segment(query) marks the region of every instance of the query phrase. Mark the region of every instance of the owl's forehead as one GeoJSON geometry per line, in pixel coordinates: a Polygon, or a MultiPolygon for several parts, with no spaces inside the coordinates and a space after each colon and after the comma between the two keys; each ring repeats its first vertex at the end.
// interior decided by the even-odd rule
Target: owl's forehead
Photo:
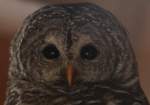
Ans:
{"type": "Polygon", "coordinates": [[[29,20],[26,30],[26,31],[29,37],[30,34],[30,37],[35,36],[33,35],[40,36],[46,36],[45,38],[47,42],[54,42],[54,43],[60,40],[65,42],[68,48],[72,46],[73,42],[79,41],[81,40],[86,43],[90,43],[93,36],[92,35],[99,31],[97,24],[99,24],[95,18],[95,13],[90,12],[90,11],[94,11],[89,9],[91,7],[85,6],[84,8],[80,8],[74,5],[69,5],[64,7],[62,6],[50,6],[43,8],[40,10],[34,13],[29,20]],[[31,35],[32,33],[32,36],[31,35]]]}
{"type": "Polygon", "coordinates": [[[69,47],[70,46],[71,47],[74,43],[78,43],[82,44],[82,43],[86,44],[91,43],[93,42],[92,37],[92,35],[84,33],[78,32],[69,32],[66,34],[61,33],[57,33],[57,31],[55,32],[51,32],[51,31],[47,34],[46,34],[44,39],[46,42],[51,43],[57,44],[57,43],[61,45],[62,43],[67,45],[69,47]]]}
{"type": "Polygon", "coordinates": [[[81,4],[83,3],[79,4],[75,4],[61,5],[57,5],[47,6],[43,8],[40,9],[34,13],[30,16],[27,22],[28,23],[27,26],[26,30],[29,32],[37,31],[41,31],[42,29],[51,28],[63,29],[67,30],[69,28],[73,28],[73,29],[77,28],[81,28],[86,24],[91,24],[91,23],[95,26],[99,26],[103,24],[104,25],[110,25],[111,24],[110,19],[111,16],[110,16],[109,12],[104,10],[104,9],[92,4],[85,3],[81,4]]]}
{"type": "Polygon", "coordinates": [[[55,42],[53,43],[64,41],[65,45],[69,48],[74,44],[72,43],[81,42],[78,44],[85,43],[83,44],[90,43],[91,43],[93,39],[99,40],[101,37],[102,39],[101,35],[113,33],[112,32],[118,33],[118,27],[117,22],[114,21],[112,17],[113,17],[108,11],[104,10],[104,9],[92,4],[85,3],[83,4],[75,4],[61,5],[47,6],[37,11],[30,16],[27,20],[25,27],[25,38],[24,39],[34,39],[30,37],[40,37],[40,38],[44,36],[46,41],[49,42],[55,42]]]}

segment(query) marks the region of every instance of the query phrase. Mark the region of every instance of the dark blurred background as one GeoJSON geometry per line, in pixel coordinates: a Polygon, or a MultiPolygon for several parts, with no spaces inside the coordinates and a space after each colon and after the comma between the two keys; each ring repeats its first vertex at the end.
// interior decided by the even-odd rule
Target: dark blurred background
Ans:
{"type": "Polygon", "coordinates": [[[74,2],[78,2],[82,1],[83,2],[87,1],[95,3],[99,5],[100,5],[106,9],[111,11],[122,23],[127,30],[128,30],[131,41],[136,54],[139,65],[139,71],[141,84],[146,94],[149,98],[150,101],[150,0],[45,0],[47,3],[45,2],[39,2],[44,0],[0,0],[0,105],[3,105],[3,103],[5,96],[6,84],[8,67],[9,63],[9,47],[10,41],[13,36],[17,30],[18,27],[20,27],[25,17],[30,14],[34,11],[48,3],[49,2],[50,4],[57,3],[61,3],[68,2],[66,3],[74,2]]]}

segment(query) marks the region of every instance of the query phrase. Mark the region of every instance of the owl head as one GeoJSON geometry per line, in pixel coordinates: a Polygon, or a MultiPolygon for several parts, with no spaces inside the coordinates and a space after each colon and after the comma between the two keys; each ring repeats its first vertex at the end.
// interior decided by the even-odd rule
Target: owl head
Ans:
{"type": "Polygon", "coordinates": [[[37,82],[54,83],[60,81],[65,84],[76,85],[82,82],[91,82],[89,83],[98,82],[110,82],[115,84],[126,85],[126,86],[133,85],[137,81],[136,62],[127,34],[125,30],[115,17],[108,11],[94,4],[88,3],[81,3],[79,4],[72,4],[50,5],[44,7],[38,10],[31,15],[26,18],[22,26],[17,33],[12,42],[11,49],[11,62],[9,74],[11,78],[30,80],[37,82]]]}

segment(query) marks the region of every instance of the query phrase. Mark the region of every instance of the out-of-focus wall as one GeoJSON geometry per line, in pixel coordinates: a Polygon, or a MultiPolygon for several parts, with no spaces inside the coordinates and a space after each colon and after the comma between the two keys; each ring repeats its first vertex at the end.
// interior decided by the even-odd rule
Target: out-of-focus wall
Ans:
{"type": "MultiPolygon", "coordinates": [[[[88,1],[95,3],[109,10],[115,15],[116,15],[129,32],[130,34],[130,38],[132,42],[139,64],[140,80],[146,94],[150,99],[150,81],[149,83],[150,77],[150,26],[150,1],[148,0],[49,0],[51,4],[54,3],[72,2],[76,2],[83,1],[83,2],[88,1]]],[[[7,78],[8,64],[9,63],[8,58],[9,55],[8,50],[10,40],[16,31],[18,27],[20,27],[23,20],[26,16],[32,13],[32,12],[45,5],[45,3],[39,3],[40,0],[33,0],[33,2],[30,1],[32,0],[0,0],[0,105],[3,105],[3,101],[5,96],[6,82],[7,78]]]]}

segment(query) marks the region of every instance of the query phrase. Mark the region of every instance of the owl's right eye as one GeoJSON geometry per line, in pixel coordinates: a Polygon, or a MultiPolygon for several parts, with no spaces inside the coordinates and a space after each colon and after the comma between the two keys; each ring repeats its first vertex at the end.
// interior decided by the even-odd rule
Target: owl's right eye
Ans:
{"type": "Polygon", "coordinates": [[[55,45],[51,44],[50,44],[46,46],[42,51],[43,56],[47,59],[55,59],[59,57],[60,55],[59,51],[56,47],[55,45]]]}
{"type": "Polygon", "coordinates": [[[90,44],[86,45],[81,48],[80,54],[82,59],[91,60],[92,60],[97,57],[98,52],[96,48],[94,48],[96,47],[90,44]]]}

